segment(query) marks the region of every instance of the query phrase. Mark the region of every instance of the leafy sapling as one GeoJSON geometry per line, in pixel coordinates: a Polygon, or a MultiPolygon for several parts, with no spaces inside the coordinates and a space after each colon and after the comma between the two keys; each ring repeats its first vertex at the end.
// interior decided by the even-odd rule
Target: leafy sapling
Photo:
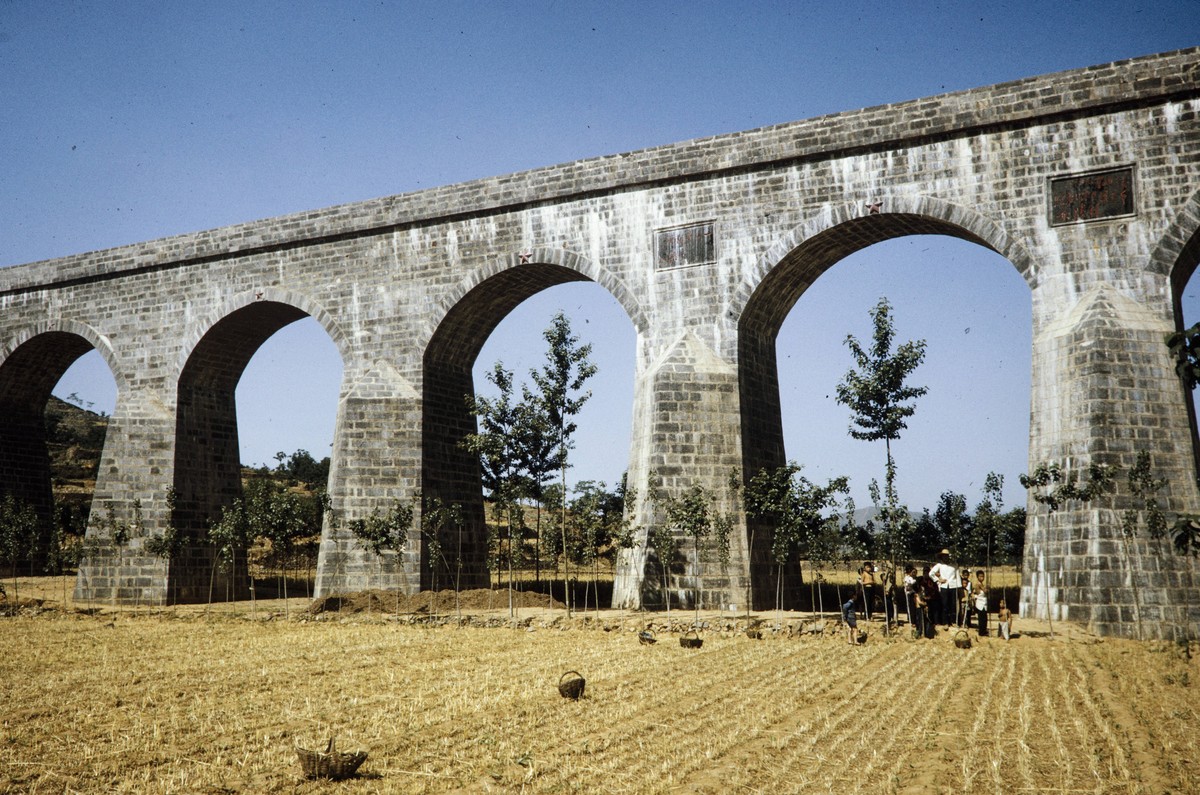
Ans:
{"type": "MultiPolygon", "coordinates": [[[[407,544],[409,531],[413,523],[414,510],[410,504],[397,499],[387,511],[381,512],[377,507],[367,518],[351,520],[348,524],[351,534],[375,555],[380,582],[382,586],[383,555],[389,551],[399,554],[407,544]]],[[[399,609],[399,593],[397,593],[397,613],[399,609]]],[[[368,609],[372,601],[368,600],[368,609]]]]}

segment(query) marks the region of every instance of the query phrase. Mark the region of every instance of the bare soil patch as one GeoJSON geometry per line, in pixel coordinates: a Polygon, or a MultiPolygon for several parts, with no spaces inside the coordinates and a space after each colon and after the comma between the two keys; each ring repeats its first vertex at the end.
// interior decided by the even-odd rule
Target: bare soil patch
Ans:
{"type": "MultiPolygon", "coordinates": [[[[475,612],[507,609],[511,605],[508,590],[477,589],[458,592],[447,590],[437,592],[423,591],[414,595],[400,595],[393,592],[374,590],[332,595],[314,600],[307,610],[312,615],[332,612],[348,614],[375,613],[430,614],[434,612],[461,611],[475,612]]],[[[564,609],[563,603],[545,594],[525,591],[512,591],[511,600],[513,608],[531,608],[564,609]]]]}

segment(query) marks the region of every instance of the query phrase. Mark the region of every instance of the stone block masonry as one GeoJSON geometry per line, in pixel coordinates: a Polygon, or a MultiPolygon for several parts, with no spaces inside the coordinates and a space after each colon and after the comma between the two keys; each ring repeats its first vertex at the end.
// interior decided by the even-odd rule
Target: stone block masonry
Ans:
{"type": "MultiPolygon", "coordinates": [[[[382,567],[346,534],[346,522],[418,495],[463,505],[468,526],[451,540],[465,583],[485,583],[483,510],[477,466],[457,443],[475,425],[464,404],[474,360],[493,327],[524,298],[563,281],[592,280],[614,295],[637,333],[637,361],[630,480],[643,495],[651,478],[673,491],[704,484],[736,515],[727,475],[785,463],[774,340],[780,326],[810,283],[848,254],[885,239],[912,234],[952,235],[1000,252],[1029,285],[1033,322],[1030,464],[1054,461],[1075,472],[1094,462],[1127,468],[1143,449],[1170,483],[1162,502],[1168,512],[1199,511],[1193,420],[1161,338],[1178,325],[1177,296],[1200,259],[1200,49],[1194,48],[901,103],[593,159],[0,270],[0,488],[28,500],[49,517],[49,471],[40,419],[51,387],[77,356],[99,350],[117,381],[118,399],[101,464],[95,501],[128,523],[138,503],[142,516],[128,545],[115,549],[96,528],[97,553],[81,570],[77,591],[98,601],[200,599],[212,579],[213,557],[202,541],[205,526],[239,491],[233,390],[250,356],[274,331],[303,316],[315,318],[337,346],[345,366],[332,453],[330,489],[335,518],[322,536],[318,594],[376,585],[411,592],[446,576],[417,535],[382,567]],[[192,541],[188,552],[169,563],[143,554],[144,541],[173,523],[192,541]],[[178,493],[173,514],[165,494],[178,493]]],[[[1124,484],[1106,504],[1049,512],[1032,502],[1024,568],[1027,612],[1082,621],[1105,633],[1170,635],[1199,621],[1200,598],[1185,599],[1195,567],[1148,539],[1123,539],[1116,518],[1130,500],[1124,484]]],[[[740,515],[728,566],[702,561],[683,539],[682,562],[665,594],[653,584],[659,565],[645,543],[657,517],[643,504],[634,520],[642,534],[620,560],[613,600],[626,607],[671,597],[684,604],[698,591],[715,604],[771,603],[770,527],[749,527],[740,515]]],[[[231,571],[223,591],[236,594],[240,574],[231,571]]]]}

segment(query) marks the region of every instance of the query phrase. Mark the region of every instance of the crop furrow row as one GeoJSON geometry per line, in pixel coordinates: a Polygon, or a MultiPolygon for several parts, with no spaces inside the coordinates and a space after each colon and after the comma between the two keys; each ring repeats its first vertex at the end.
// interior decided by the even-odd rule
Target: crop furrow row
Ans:
{"type": "MultiPolygon", "coordinates": [[[[1055,688],[1041,688],[1040,710],[1038,721],[1042,730],[1042,737],[1049,737],[1051,747],[1047,748],[1036,760],[1040,766],[1039,773],[1043,785],[1049,784],[1061,789],[1068,789],[1074,786],[1075,779],[1073,762],[1065,743],[1059,722],[1060,714],[1064,710],[1055,688]]],[[[1047,650],[1036,655],[1033,660],[1037,670],[1037,680],[1041,682],[1049,681],[1051,669],[1058,671],[1061,661],[1055,650],[1047,650]],[[1048,665],[1047,657],[1053,658],[1055,666],[1048,665]]]]}
{"type": "Polygon", "coordinates": [[[1094,679],[1090,676],[1085,679],[1081,677],[1072,684],[1077,698],[1089,715],[1093,725],[1097,727],[1108,752],[1108,770],[1097,769],[1097,774],[1103,780],[1118,780],[1128,792],[1134,793],[1141,789],[1130,768],[1131,749],[1114,730],[1111,712],[1098,703],[1093,695],[1096,689],[1094,679]]]}
{"type": "Polygon", "coordinates": [[[836,751],[845,742],[864,743],[865,736],[860,729],[862,710],[855,706],[862,702],[865,693],[872,692],[878,681],[898,678],[899,672],[908,666],[904,656],[895,656],[867,676],[860,675],[855,679],[843,679],[832,692],[829,699],[817,705],[812,716],[798,722],[793,730],[780,739],[776,749],[783,752],[775,758],[770,770],[764,772],[768,782],[765,791],[777,791],[798,776],[813,777],[812,761],[816,760],[818,773],[829,762],[828,755],[832,754],[836,766],[842,762],[836,751]],[[817,753],[818,746],[825,754],[817,753]]]}
{"type": "Polygon", "coordinates": [[[640,753],[633,753],[631,758],[617,749],[643,743],[667,742],[673,749],[671,759],[676,768],[670,771],[657,770],[677,778],[707,760],[719,756],[731,745],[757,735],[791,709],[789,702],[777,697],[781,689],[794,686],[800,673],[794,661],[784,659],[766,669],[764,677],[737,677],[737,683],[728,683],[709,696],[697,699],[685,709],[675,704],[666,715],[657,712],[636,714],[631,720],[635,730],[611,736],[605,752],[613,757],[599,770],[615,772],[619,770],[623,777],[642,778],[653,774],[656,761],[640,753]],[[691,765],[679,766],[681,759],[691,759],[691,765]],[[730,707],[732,701],[739,706],[730,707]],[[702,725],[703,732],[696,731],[702,725]]]}
{"type": "Polygon", "coordinates": [[[1067,681],[1062,688],[1064,700],[1077,731],[1078,737],[1072,739],[1074,744],[1082,744],[1094,782],[1107,782],[1109,787],[1115,787],[1132,793],[1137,791],[1138,785],[1131,775],[1127,764],[1128,754],[1112,730],[1111,721],[1098,706],[1092,696],[1095,685],[1095,678],[1090,674],[1087,661],[1081,658],[1077,650],[1071,649],[1070,663],[1060,667],[1067,675],[1067,681]]]}
{"type": "Polygon", "coordinates": [[[1035,733],[1033,700],[1034,695],[1031,683],[1032,653],[1028,653],[1020,659],[1021,678],[1017,690],[1021,696],[1016,711],[1017,745],[1015,765],[1020,781],[1018,789],[1036,791],[1038,784],[1037,774],[1034,763],[1034,753],[1030,743],[1035,733]]]}
{"type": "Polygon", "coordinates": [[[1016,677],[1018,654],[1007,648],[1001,654],[1003,672],[1003,682],[997,686],[1001,693],[996,700],[992,727],[986,731],[982,739],[988,749],[987,760],[993,792],[997,795],[1004,795],[1011,785],[1007,778],[1009,773],[1011,753],[1018,743],[1014,737],[1018,730],[1016,722],[1018,688],[1014,687],[1014,681],[1016,677]]]}
{"type": "MultiPolygon", "coordinates": [[[[681,716],[676,708],[670,717],[641,714],[635,716],[634,723],[644,727],[654,736],[662,735],[660,728],[673,726],[683,719],[689,719],[692,724],[683,731],[689,738],[687,745],[708,744],[703,754],[694,754],[697,764],[722,757],[730,749],[760,735],[769,727],[786,718],[794,707],[786,700],[777,697],[781,689],[798,690],[797,696],[808,697],[826,689],[824,682],[814,688],[809,677],[800,669],[801,661],[791,654],[767,666],[768,678],[759,678],[748,691],[745,684],[752,677],[737,676],[736,698],[738,703],[748,705],[748,709],[757,709],[752,728],[745,728],[745,718],[738,717],[737,712],[728,708],[729,699],[713,698],[701,706],[715,714],[705,717],[691,711],[681,716]],[[708,740],[692,742],[696,726],[704,725],[708,740]]],[[[646,772],[643,765],[633,762],[631,768],[617,759],[610,767],[620,769],[623,775],[646,772]]],[[[672,779],[691,771],[677,769],[670,772],[672,779]]],[[[638,742],[648,741],[646,732],[637,732],[638,742]]],[[[675,752],[671,757],[678,760],[684,753],[675,752]]],[[[805,665],[804,670],[811,670],[811,665],[805,665]]]]}
{"type": "MultiPolygon", "coordinates": [[[[922,708],[910,716],[901,716],[902,711],[914,700],[913,694],[902,696],[899,692],[909,683],[903,677],[892,679],[892,686],[873,698],[873,702],[888,705],[886,712],[870,714],[870,725],[860,731],[859,735],[870,739],[835,755],[844,760],[847,767],[860,770],[863,780],[883,780],[880,776],[887,776],[887,780],[899,780],[901,768],[910,761],[911,749],[902,749],[891,758],[891,753],[914,728],[929,729],[930,724],[944,718],[922,708]],[[865,755],[866,761],[859,764],[858,760],[865,755]]],[[[936,704],[947,691],[947,681],[957,675],[951,666],[938,666],[941,676],[925,677],[915,699],[917,704],[936,704]]],[[[841,770],[835,770],[839,778],[826,780],[826,785],[831,789],[842,784],[840,778],[841,770]]],[[[855,735],[851,732],[843,735],[839,742],[855,735]]]]}
{"type": "MultiPolygon", "coordinates": [[[[489,714],[505,714],[511,718],[495,728],[494,733],[503,736],[546,737],[546,726],[560,725],[564,719],[561,709],[586,709],[582,714],[564,716],[570,728],[566,733],[576,745],[594,744],[604,748],[613,741],[602,736],[621,726],[627,726],[637,713],[630,714],[630,705],[636,705],[642,700],[637,693],[625,692],[618,697],[604,700],[586,699],[577,706],[564,704],[556,699],[548,703],[544,694],[529,696],[522,705],[500,705],[489,714]],[[586,729],[592,726],[600,727],[601,735],[599,739],[586,733],[586,729]],[[585,728],[582,738],[576,728],[585,728]]],[[[695,699],[699,693],[713,690],[716,683],[716,674],[700,680],[693,678],[684,679],[692,686],[682,695],[685,700],[695,699]]],[[[672,696],[667,692],[671,688],[655,687],[651,680],[647,685],[649,693],[659,693],[663,709],[669,709],[672,696]]],[[[423,727],[423,733],[437,735],[451,728],[450,721],[442,721],[432,727],[423,727]]],[[[440,760],[431,752],[413,761],[417,765],[431,765],[436,770],[440,760]]],[[[667,680],[669,672],[664,670],[661,677],[667,680]]]]}
{"type": "MultiPolygon", "coordinates": [[[[996,697],[997,684],[1004,670],[1002,666],[995,664],[993,659],[990,673],[982,690],[982,696],[974,705],[975,714],[970,728],[963,741],[974,747],[987,747],[978,741],[985,736],[987,727],[992,719],[992,703],[996,697]]],[[[965,754],[961,762],[964,791],[972,792],[975,787],[975,779],[979,767],[977,754],[965,754]]],[[[970,686],[970,691],[974,693],[980,692],[980,688],[970,686]]]]}
{"type": "MultiPolygon", "coordinates": [[[[898,780],[901,769],[911,761],[912,749],[901,744],[901,740],[910,738],[915,728],[924,728],[937,719],[926,710],[921,709],[911,712],[914,695],[917,706],[936,702],[944,687],[944,679],[929,677],[924,679],[918,691],[901,698],[895,691],[900,688],[894,688],[881,696],[882,702],[890,706],[885,712],[874,714],[873,721],[876,730],[869,734],[870,740],[851,749],[847,757],[847,764],[853,767],[861,756],[868,757],[861,765],[863,779],[872,781],[887,780],[898,780]]],[[[829,781],[831,787],[835,782],[829,781]]]]}

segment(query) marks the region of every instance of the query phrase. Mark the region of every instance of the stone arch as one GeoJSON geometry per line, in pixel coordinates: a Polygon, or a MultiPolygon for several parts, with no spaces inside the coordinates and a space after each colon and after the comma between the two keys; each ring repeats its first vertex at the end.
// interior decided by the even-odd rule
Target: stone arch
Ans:
{"type": "Polygon", "coordinates": [[[1185,287],[1200,263],[1200,189],[1186,201],[1151,252],[1148,268],[1150,272],[1170,277],[1178,326],[1182,324],[1181,299],[1185,287]]]}
{"type": "MultiPolygon", "coordinates": [[[[1185,289],[1200,263],[1200,191],[1196,191],[1184,204],[1151,253],[1148,271],[1169,278],[1172,292],[1172,304],[1176,329],[1181,330],[1185,327],[1182,302],[1185,289]]],[[[1182,398],[1185,404],[1191,430],[1193,464],[1196,473],[1200,474],[1200,436],[1195,405],[1191,395],[1184,388],[1182,398]]]]}
{"type": "MultiPolygon", "coordinates": [[[[279,304],[292,307],[300,312],[295,321],[307,316],[317,321],[329,336],[337,348],[344,362],[352,361],[352,347],[348,337],[334,318],[323,306],[305,294],[275,287],[265,287],[250,291],[242,291],[226,299],[218,309],[190,325],[183,337],[180,353],[175,365],[175,375],[181,374],[200,342],[218,323],[239,311],[256,304],[279,304]]],[[[276,330],[288,324],[283,322],[276,330]]]]}
{"type": "MultiPolygon", "coordinates": [[[[174,561],[168,591],[181,601],[195,601],[206,597],[210,586],[208,575],[214,563],[212,547],[201,542],[207,525],[241,494],[240,451],[236,409],[235,390],[248,363],[265,341],[285,326],[309,316],[322,325],[346,362],[350,346],[347,338],[327,311],[303,294],[272,288],[262,288],[230,297],[217,311],[192,326],[185,335],[177,366],[173,485],[175,500],[172,522],[185,538],[185,552],[174,561]]],[[[247,583],[244,561],[224,582],[218,581],[215,592],[239,596],[247,583]]]]}
{"type": "Polygon", "coordinates": [[[761,256],[747,275],[731,300],[731,313],[741,323],[767,300],[775,304],[767,317],[781,321],[808,285],[825,270],[850,253],[887,239],[916,234],[935,234],[956,237],[984,246],[1006,257],[1032,289],[1037,285],[1037,268],[1024,246],[990,218],[960,205],[927,196],[898,196],[885,199],[876,204],[826,205],[776,240],[761,256]],[[802,261],[806,263],[798,269],[792,264],[802,261]]]}
{"type": "Polygon", "coordinates": [[[46,407],[55,386],[69,367],[79,358],[92,351],[99,352],[117,384],[119,396],[126,385],[126,379],[108,339],[86,323],[68,319],[56,319],[43,322],[20,330],[0,348],[0,451],[0,494],[10,494],[32,505],[39,519],[39,550],[45,550],[53,523],[54,504],[45,420],[46,407]]]}
{"type": "Polygon", "coordinates": [[[432,319],[418,342],[418,350],[426,351],[440,328],[466,297],[483,284],[499,277],[538,286],[525,293],[520,299],[501,314],[501,318],[521,300],[547,287],[566,282],[588,280],[598,284],[609,292],[625,311],[639,334],[647,330],[649,322],[645,312],[629,287],[613,273],[600,267],[588,258],[564,248],[539,247],[497,258],[475,270],[452,287],[439,302],[439,309],[432,314],[432,319]]]}
{"type": "MultiPolygon", "coordinates": [[[[521,302],[548,287],[570,282],[593,281],[611,293],[625,311],[640,335],[648,329],[648,319],[629,288],[618,278],[582,256],[566,249],[537,248],[501,257],[472,273],[448,292],[420,344],[423,358],[421,457],[422,494],[463,506],[468,533],[462,557],[467,580],[479,585],[487,584],[486,538],[477,459],[459,447],[459,440],[476,429],[475,417],[468,411],[463,396],[475,393],[472,369],[480,350],[496,326],[521,302]]],[[[422,587],[430,587],[430,561],[422,544],[422,587]]],[[[447,539],[442,546],[457,544],[460,539],[447,539]]]]}
{"type": "MultiPolygon", "coordinates": [[[[848,255],[884,240],[918,234],[941,234],[972,242],[1006,256],[1031,289],[1037,282],[1036,268],[1024,246],[988,217],[942,200],[920,196],[888,198],[871,205],[827,205],[785,234],[763,253],[731,300],[730,315],[738,321],[737,348],[738,385],[741,407],[743,472],[749,473],[786,464],[777,363],[776,342],[778,331],[799,298],[820,275],[848,255]]],[[[760,572],[755,581],[774,578],[768,565],[770,528],[759,528],[753,535],[752,565],[760,572]]]]}
{"type": "Polygon", "coordinates": [[[91,349],[96,351],[104,360],[117,383],[118,391],[127,384],[123,368],[119,366],[116,355],[108,338],[103,335],[90,325],[80,321],[69,319],[60,319],[48,321],[24,328],[16,333],[4,345],[0,345],[0,367],[19,348],[26,343],[43,334],[58,333],[77,336],[88,342],[91,349]]]}

